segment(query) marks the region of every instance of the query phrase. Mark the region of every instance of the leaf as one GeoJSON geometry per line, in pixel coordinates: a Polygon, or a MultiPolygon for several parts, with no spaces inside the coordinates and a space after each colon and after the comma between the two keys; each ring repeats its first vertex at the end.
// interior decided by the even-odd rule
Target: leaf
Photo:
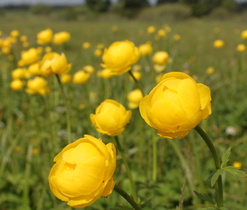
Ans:
{"type": "Polygon", "coordinates": [[[226,165],[228,163],[231,151],[231,147],[229,147],[222,156],[221,161],[222,159],[221,168],[224,168],[226,165]]]}
{"type": "Polygon", "coordinates": [[[218,179],[221,174],[222,176],[222,170],[221,169],[217,169],[213,175],[211,179],[211,186],[213,187],[218,179]]]}
{"type": "Polygon", "coordinates": [[[246,173],[238,168],[232,166],[228,166],[221,169],[235,176],[240,177],[246,177],[247,175],[246,173]]]}
{"type": "Polygon", "coordinates": [[[204,201],[206,201],[212,204],[215,204],[215,200],[214,202],[213,198],[211,198],[209,194],[204,194],[194,191],[194,192],[198,198],[204,201]]]}

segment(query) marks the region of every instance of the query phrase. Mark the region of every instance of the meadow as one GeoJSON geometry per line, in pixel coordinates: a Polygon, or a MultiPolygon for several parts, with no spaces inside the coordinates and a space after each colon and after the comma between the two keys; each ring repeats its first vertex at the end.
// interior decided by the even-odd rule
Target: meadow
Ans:
{"type": "MultiPolygon", "coordinates": [[[[191,18],[179,20],[161,16],[147,21],[143,15],[131,20],[108,14],[97,17],[83,17],[69,21],[59,19],[55,12],[48,15],[36,15],[23,11],[8,11],[0,19],[1,40],[12,37],[11,50],[0,54],[0,210],[44,210],[61,210],[72,209],[53,195],[49,187],[48,176],[54,163],[53,158],[66,146],[70,134],[72,142],[87,135],[102,139],[104,143],[115,142],[114,137],[102,134],[95,129],[90,120],[90,116],[105,99],[116,100],[133,113],[130,121],[118,136],[135,185],[138,202],[144,210],[179,209],[217,209],[214,198],[217,200],[217,191],[211,179],[215,170],[213,158],[205,143],[193,128],[184,138],[170,139],[159,136],[156,130],[147,125],[140,115],[139,107],[132,108],[127,94],[141,86],[145,96],[157,85],[157,77],[168,72],[184,72],[194,78],[196,82],[204,84],[210,88],[212,100],[212,114],[199,124],[212,140],[223,161],[229,166],[234,166],[237,171],[221,173],[224,189],[224,209],[243,210],[247,208],[247,182],[245,176],[239,177],[238,168],[246,172],[247,124],[247,87],[246,83],[247,53],[245,49],[247,42],[247,36],[242,36],[242,32],[247,29],[244,14],[221,20],[208,17],[199,19],[191,18]],[[28,69],[29,65],[18,66],[18,62],[21,58],[21,52],[31,48],[40,48],[41,59],[49,51],[64,53],[71,68],[68,74],[72,77],[78,71],[88,66],[93,70],[88,79],[80,84],[70,81],[59,83],[55,75],[44,77],[50,90],[42,94],[27,91],[27,82],[37,76],[29,73],[12,75],[17,68],[28,69]],[[137,47],[148,42],[152,47],[152,53],[142,56],[132,66],[131,72],[141,77],[136,83],[129,73],[111,76],[102,74],[102,52],[113,43],[126,40],[133,42],[137,47]],[[48,28],[54,33],[65,31],[70,33],[71,37],[66,43],[59,45],[53,43],[37,44],[37,34],[48,28]],[[158,51],[166,51],[169,55],[169,61],[163,69],[156,69],[151,57],[158,51]],[[10,87],[14,77],[19,77],[24,86],[17,91],[10,87]],[[223,40],[224,46],[214,46],[215,40],[223,40]],[[70,118],[70,133],[69,135],[67,112],[69,107],[70,118]],[[19,31],[19,35],[11,34],[13,30],[19,31]],[[151,26],[156,29],[152,32],[147,30],[151,26]],[[21,41],[23,35],[27,36],[27,40],[21,41]],[[230,146],[231,154],[226,152],[230,146]],[[236,48],[241,44],[243,48],[236,48]]],[[[100,198],[85,209],[113,209],[132,209],[131,205],[115,191],[106,198],[100,198]]],[[[127,170],[120,153],[117,149],[117,162],[114,178],[117,185],[131,196],[133,192],[127,170]]],[[[155,14],[155,11],[149,11],[149,15],[155,14]]],[[[0,49],[4,49],[1,41],[0,49]]]]}

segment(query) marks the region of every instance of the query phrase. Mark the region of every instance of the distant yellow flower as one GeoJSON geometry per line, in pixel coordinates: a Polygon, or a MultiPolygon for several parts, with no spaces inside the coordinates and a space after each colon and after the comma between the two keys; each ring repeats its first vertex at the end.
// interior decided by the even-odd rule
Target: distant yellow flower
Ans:
{"type": "Polygon", "coordinates": [[[128,106],[130,109],[134,109],[138,107],[140,102],[143,97],[143,95],[140,89],[136,89],[134,90],[127,94],[129,95],[127,95],[128,100],[129,104],[128,102],[128,106]]]}
{"type": "Polygon", "coordinates": [[[23,35],[20,37],[20,41],[23,42],[27,42],[28,41],[28,37],[25,35],[23,35]]]}
{"type": "Polygon", "coordinates": [[[222,48],[224,45],[225,44],[223,40],[215,40],[213,44],[215,48],[222,48]]]}
{"type": "Polygon", "coordinates": [[[115,183],[113,176],[116,166],[116,150],[114,144],[110,143],[105,145],[102,140],[86,134],[85,136],[68,145],[53,159],[55,163],[52,168],[49,175],[49,183],[52,193],[59,199],[65,202],[70,206],[76,208],[83,208],[91,204],[101,197],[107,197],[112,193],[115,183]]]}
{"type": "Polygon", "coordinates": [[[88,73],[91,74],[95,73],[93,72],[95,71],[93,66],[89,65],[85,65],[85,67],[84,65],[82,69],[88,73]]]}
{"type": "Polygon", "coordinates": [[[233,167],[240,168],[242,167],[242,163],[240,162],[234,162],[233,165],[233,167]]]}
{"type": "Polygon", "coordinates": [[[90,73],[87,72],[83,70],[80,70],[76,72],[73,76],[73,82],[76,84],[82,84],[86,82],[87,82],[90,77],[90,73]]]}
{"type": "Polygon", "coordinates": [[[37,35],[37,43],[42,45],[47,44],[51,42],[53,38],[53,32],[52,30],[48,28],[49,29],[46,29],[42,31],[40,31],[37,35]]]}
{"type": "Polygon", "coordinates": [[[242,52],[246,50],[246,46],[244,44],[240,44],[236,46],[238,47],[235,49],[239,52],[242,52]]]}
{"type": "Polygon", "coordinates": [[[110,69],[114,75],[120,75],[126,72],[131,69],[131,66],[135,63],[136,63],[139,58],[139,52],[137,47],[135,47],[134,43],[131,42],[127,40],[125,41],[121,41],[115,42],[109,46],[109,48],[104,50],[104,55],[103,53],[102,59],[104,63],[102,66],[107,69],[110,69]]]}
{"type": "Polygon", "coordinates": [[[71,37],[70,33],[69,33],[65,31],[61,31],[63,32],[55,33],[53,39],[53,43],[57,45],[61,45],[69,41],[70,39],[70,35],[71,37]]]}
{"type": "Polygon", "coordinates": [[[102,54],[102,50],[101,49],[97,49],[94,51],[94,55],[97,57],[100,57],[102,54]]]}
{"type": "Polygon", "coordinates": [[[166,31],[162,29],[159,29],[157,33],[158,36],[161,37],[165,37],[166,35],[166,31]]]}
{"type": "Polygon", "coordinates": [[[107,69],[104,69],[100,71],[97,73],[97,76],[101,77],[105,79],[107,79],[113,76],[111,70],[107,69]]]}
{"type": "Polygon", "coordinates": [[[153,26],[149,26],[147,29],[147,33],[149,34],[153,34],[156,30],[157,29],[153,26]]]}
{"type": "Polygon", "coordinates": [[[60,79],[62,83],[67,83],[71,82],[72,78],[73,77],[69,74],[62,74],[61,76],[60,74],[60,79]]]}
{"type": "Polygon", "coordinates": [[[30,75],[40,75],[41,73],[39,67],[39,62],[29,65],[28,70],[30,75]]]}
{"type": "Polygon", "coordinates": [[[115,26],[112,26],[111,30],[114,32],[118,31],[118,26],[114,25],[115,26]]]}
{"type": "Polygon", "coordinates": [[[245,30],[241,32],[241,35],[242,39],[246,40],[247,38],[247,30],[245,30]]]}
{"type": "Polygon", "coordinates": [[[173,37],[174,40],[179,41],[181,38],[182,37],[178,34],[175,34],[173,37]]]}
{"type": "Polygon", "coordinates": [[[165,51],[158,51],[153,55],[152,59],[154,63],[155,64],[160,65],[164,66],[162,65],[167,65],[167,64],[170,60],[169,54],[165,51]]]}
{"type": "Polygon", "coordinates": [[[24,68],[16,68],[18,69],[14,69],[11,73],[12,77],[14,80],[17,79],[22,79],[26,77],[26,69],[24,68]]]}
{"type": "Polygon", "coordinates": [[[135,71],[139,71],[143,68],[142,67],[141,65],[136,65],[138,64],[134,65],[133,66],[132,68],[135,73],[135,71]]]}
{"type": "Polygon", "coordinates": [[[32,151],[33,154],[36,155],[40,153],[38,152],[40,152],[38,148],[34,148],[32,151]]]}
{"type": "Polygon", "coordinates": [[[178,72],[169,72],[171,73],[164,74],[160,82],[153,88],[149,94],[142,99],[139,106],[141,115],[148,125],[156,129],[160,136],[170,138],[179,138],[183,137],[188,134],[190,130],[197,126],[201,120],[206,119],[211,113],[211,103],[210,89],[206,86],[202,84],[194,82],[196,81],[188,75],[184,73],[178,72]]]}
{"type": "Polygon", "coordinates": [[[16,91],[22,90],[24,86],[24,82],[23,81],[19,79],[17,79],[13,80],[10,84],[11,89],[12,89],[16,91]]]}
{"type": "Polygon", "coordinates": [[[214,73],[215,71],[216,70],[212,67],[208,67],[207,70],[207,74],[209,74],[209,75],[214,73]]]}
{"type": "Polygon", "coordinates": [[[47,76],[54,74],[60,75],[69,72],[70,68],[71,68],[71,64],[68,64],[66,56],[62,53],[61,55],[55,52],[50,52],[52,53],[47,53],[43,58],[40,64],[40,70],[42,74],[42,75],[47,76]]]}
{"type": "Polygon", "coordinates": [[[40,55],[39,50],[38,50],[35,48],[31,48],[29,49],[21,52],[21,58],[18,62],[18,66],[30,65],[31,64],[36,62],[40,59],[40,55]]]}
{"type": "Polygon", "coordinates": [[[91,44],[88,42],[84,42],[82,45],[83,50],[84,49],[86,49],[90,48],[91,44]]]}
{"type": "Polygon", "coordinates": [[[10,54],[11,50],[11,48],[7,46],[6,47],[2,47],[1,50],[1,52],[5,55],[10,54]]]}
{"type": "MultiPolygon", "coordinates": [[[[142,75],[141,74],[141,73],[137,71],[133,71],[132,73],[136,80],[140,80],[142,75]]],[[[130,75],[130,79],[133,81],[134,80],[130,75]]]]}
{"type": "Polygon", "coordinates": [[[45,52],[48,53],[52,52],[52,48],[50,46],[46,46],[45,48],[45,52]]]}
{"type": "Polygon", "coordinates": [[[27,85],[27,87],[26,92],[30,94],[36,94],[45,95],[49,93],[50,91],[50,90],[47,85],[47,81],[44,78],[40,77],[36,76],[38,77],[36,77],[32,79],[28,80],[27,85]]]}
{"type": "Polygon", "coordinates": [[[114,100],[108,99],[104,101],[96,108],[96,110],[95,114],[90,114],[90,118],[92,123],[98,132],[111,136],[116,136],[123,132],[124,128],[124,127],[130,120],[132,114],[131,111],[127,111],[123,105],[114,100]]]}
{"type": "Polygon", "coordinates": [[[20,34],[21,33],[17,30],[13,30],[10,32],[10,36],[14,37],[18,37],[20,34]]]}
{"type": "Polygon", "coordinates": [[[153,49],[151,43],[152,42],[148,42],[139,46],[139,51],[141,56],[145,56],[150,54],[151,52],[152,54],[153,49]]]}

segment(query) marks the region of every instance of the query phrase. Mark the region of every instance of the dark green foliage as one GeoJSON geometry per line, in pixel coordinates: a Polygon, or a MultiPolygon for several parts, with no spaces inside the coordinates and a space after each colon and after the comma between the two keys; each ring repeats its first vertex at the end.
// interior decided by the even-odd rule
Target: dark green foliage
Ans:
{"type": "Polygon", "coordinates": [[[88,8],[93,12],[98,13],[107,12],[111,4],[110,0],[87,0],[85,1],[88,8]]]}
{"type": "Polygon", "coordinates": [[[35,5],[30,7],[30,9],[31,13],[36,14],[42,14],[46,15],[51,13],[52,9],[51,6],[44,4],[37,4],[35,5]]]}

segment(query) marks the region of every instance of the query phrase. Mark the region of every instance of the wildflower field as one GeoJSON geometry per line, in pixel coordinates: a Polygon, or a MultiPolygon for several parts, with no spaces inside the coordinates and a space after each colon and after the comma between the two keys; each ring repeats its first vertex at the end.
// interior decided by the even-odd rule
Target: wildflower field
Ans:
{"type": "Polygon", "coordinates": [[[65,21],[53,16],[34,15],[23,11],[11,12],[0,18],[0,210],[64,210],[79,208],[103,210],[142,209],[146,210],[179,209],[220,209],[247,210],[247,182],[246,178],[247,154],[247,87],[246,83],[247,69],[247,26],[243,17],[234,17],[222,21],[208,18],[182,20],[178,21],[160,18],[154,21],[145,21],[137,18],[131,20],[109,16],[65,21]]]}

